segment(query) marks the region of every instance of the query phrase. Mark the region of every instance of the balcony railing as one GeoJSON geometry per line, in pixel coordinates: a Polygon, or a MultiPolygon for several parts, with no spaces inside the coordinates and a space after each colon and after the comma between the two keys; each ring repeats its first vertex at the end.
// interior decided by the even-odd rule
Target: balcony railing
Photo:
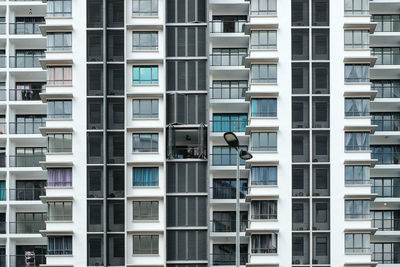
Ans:
{"type": "Polygon", "coordinates": [[[371,157],[373,159],[378,159],[377,164],[399,164],[400,162],[400,152],[372,152],[371,157]]]}
{"type": "Polygon", "coordinates": [[[386,185],[381,186],[373,185],[372,188],[372,193],[377,194],[377,197],[382,198],[400,198],[400,185],[396,185],[384,186],[386,185]]]}
{"type": "Polygon", "coordinates": [[[376,27],[375,32],[399,32],[400,30],[400,19],[399,15],[373,15],[371,20],[377,23],[376,27]]]}
{"type": "MultiPolygon", "coordinates": [[[[213,153],[212,155],[211,153],[212,159],[212,165],[215,166],[236,166],[237,156],[236,154],[217,153],[213,153]]],[[[240,160],[240,165],[244,165],[245,163],[245,161],[241,159],[240,160]]]]}
{"type": "Polygon", "coordinates": [[[377,91],[376,99],[377,98],[400,98],[400,83],[393,82],[389,81],[382,81],[378,82],[376,81],[372,83],[371,90],[373,90],[377,91]]]}
{"type": "MultiPolygon", "coordinates": [[[[234,219],[230,220],[215,220],[211,221],[212,227],[212,231],[215,232],[236,232],[236,220],[234,219]]],[[[240,223],[240,232],[245,232],[247,227],[248,227],[248,223],[247,219],[246,221],[241,220],[240,223]]]]}
{"type": "Polygon", "coordinates": [[[212,99],[244,99],[245,97],[245,95],[248,89],[247,87],[241,87],[233,88],[235,87],[230,88],[212,87],[210,89],[212,93],[211,96],[212,99]]]}
{"type": "Polygon", "coordinates": [[[20,55],[16,56],[10,56],[9,59],[9,67],[12,68],[41,68],[40,59],[44,58],[44,56],[42,55],[20,55]]]}
{"type": "Polygon", "coordinates": [[[18,234],[35,233],[39,233],[40,230],[45,230],[46,226],[44,221],[21,221],[19,222],[9,222],[9,232],[13,234],[18,234]]]}
{"type": "Polygon", "coordinates": [[[40,134],[40,130],[38,129],[41,127],[43,127],[47,124],[43,121],[37,122],[33,121],[31,122],[10,122],[9,128],[10,130],[10,134],[40,134]]]}
{"type": "Polygon", "coordinates": [[[233,120],[214,120],[210,121],[212,125],[212,131],[215,132],[245,132],[246,127],[248,123],[248,120],[237,120],[231,119],[233,120]]]}
{"type": "MultiPolygon", "coordinates": [[[[211,253],[212,260],[212,264],[215,265],[235,265],[236,263],[236,258],[235,253],[213,253],[212,255],[211,253]]],[[[240,265],[246,265],[247,262],[248,264],[248,253],[240,253],[240,265]]]]}
{"type": "Polygon", "coordinates": [[[371,55],[376,56],[377,58],[376,65],[399,65],[400,63],[400,49],[398,48],[373,48],[371,55]]]}
{"type": "Polygon", "coordinates": [[[38,94],[46,92],[45,91],[45,89],[21,89],[17,88],[19,89],[9,89],[9,100],[12,101],[37,101],[41,100],[40,95],[38,94]]]}
{"type": "Polygon", "coordinates": [[[24,35],[41,34],[41,32],[39,26],[45,24],[44,22],[40,22],[28,23],[22,22],[20,23],[10,23],[9,26],[9,34],[14,35],[24,35]]]}
{"type": "Polygon", "coordinates": [[[10,167],[40,167],[39,162],[44,161],[45,159],[45,155],[43,154],[38,154],[36,155],[13,155],[9,156],[9,161],[10,167]]]}
{"type": "Polygon", "coordinates": [[[400,131],[400,119],[378,119],[373,117],[371,121],[372,126],[373,125],[377,125],[378,126],[376,130],[379,131],[400,131]]]}
{"type": "Polygon", "coordinates": [[[198,146],[177,146],[171,150],[172,154],[173,155],[171,155],[173,159],[190,159],[190,158],[194,159],[205,158],[205,156],[206,154],[202,152],[203,150],[198,146]]]}
{"type": "MultiPolygon", "coordinates": [[[[219,185],[213,187],[213,199],[235,199],[236,197],[236,188],[235,186],[227,185],[219,185]]],[[[248,191],[248,187],[246,186],[242,186],[240,189],[240,198],[243,199],[244,199],[248,191]]]]}
{"type": "Polygon", "coordinates": [[[40,200],[40,196],[44,196],[45,194],[45,189],[43,188],[18,188],[16,189],[9,189],[9,194],[10,200],[15,201],[38,200],[40,200]]]}
{"type": "Polygon", "coordinates": [[[10,260],[10,267],[38,267],[43,264],[46,264],[46,259],[45,255],[39,254],[35,254],[34,259],[30,260],[33,261],[29,263],[29,266],[26,262],[26,256],[24,255],[11,255],[9,256],[10,260]]]}
{"type": "Polygon", "coordinates": [[[213,33],[235,33],[244,32],[244,26],[247,21],[243,20],[222,21],[220,21],[222,20],[214,20],[209,22],[210,32],[213,33]]]}
{"type": "Polygon", "coordinates": [[[230,54],[226,53],[228,54],[211,54],[210,57],[211,60],[210,65],[213,66],[244,66],[245,59],[247,55],[248,54],[230,54]]]}
{"type": "Polygon", "coordinates": [[[394,218],[390,219],[373,219],[373,226],[374,228],[378,228],[379,231],[400,231],[400,218],[394,218]]]}

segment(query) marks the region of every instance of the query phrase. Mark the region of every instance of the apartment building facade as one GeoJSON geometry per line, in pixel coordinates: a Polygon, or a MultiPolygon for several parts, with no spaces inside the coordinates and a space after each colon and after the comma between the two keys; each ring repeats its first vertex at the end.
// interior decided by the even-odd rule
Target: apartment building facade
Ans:
{"type": "Polygon", "coordinates": [[[41,266],[45,267],[96,266],[142,266],[195,267],[235,265],[236,187],[240,186],[240,266],[395,266],[400,264],[400,222],[399,129],[400,1],[376,0],[128,0],[57,0],[29,1],[9,0],[0,2],[0,85],[0,127],[0,266],[41,266]],[[254,155],[250,161],[240,160],[240,185],[236,184],[237,151],[226,144],[223,137],[224,132],[235,132],[242,148],[254,155]]]}

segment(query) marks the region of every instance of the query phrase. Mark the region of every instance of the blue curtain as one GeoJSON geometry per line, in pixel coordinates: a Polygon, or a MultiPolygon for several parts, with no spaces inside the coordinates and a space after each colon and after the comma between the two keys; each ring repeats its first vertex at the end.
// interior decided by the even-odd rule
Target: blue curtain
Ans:
{"type": "Polygon", "coordinates": [[[5,201],[6,199],[6,185],[5,181],[0,181],[0,201],[5,201]]]}
{"type": "Polygon", "coordinates": [[[133,186],[158,186],[158,168],[156,167],[135,167],[137,168],[133,168],[133,186]]]}

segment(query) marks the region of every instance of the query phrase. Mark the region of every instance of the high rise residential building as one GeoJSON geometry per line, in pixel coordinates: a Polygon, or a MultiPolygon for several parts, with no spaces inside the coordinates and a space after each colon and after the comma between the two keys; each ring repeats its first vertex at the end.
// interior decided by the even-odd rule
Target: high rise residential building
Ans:
{"type": "Polygon", "coordinates": [[[400,0],[41,0],[2,0],[0,4],[0,267],[80,267],[84,266],[173,267],[233,267],[236,263],[236,188],[240,187],[240,265],[250,267],[400,267],[400,0]],[[234,132],[238,137],[241,149],[249,151],[254,158],[239,161],[240,183],[236,184],[237,152],[228,146],[223,137],[224,132],[234,132]]]}

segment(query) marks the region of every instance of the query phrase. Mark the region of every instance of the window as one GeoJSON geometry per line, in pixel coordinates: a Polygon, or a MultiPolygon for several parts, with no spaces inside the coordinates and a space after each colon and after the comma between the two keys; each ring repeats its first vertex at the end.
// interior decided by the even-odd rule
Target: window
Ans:
{"type": "Polygon", "coordinates": [[[277,167],[275,166],[270,166],[266,167],[254,167],[251,169],[252,181],[252,185],[277,185],[277,167]]]}
{"type": "Polygon", "coordinates": [[[72,14],[72,0],[48,0],[47,3],[47,11],[46,15],[49,17],[70,17],[72,14]]]}
{"type": "Polygon", "coordinates": [[[309,79],[310,81],[309,72],[309,63],[292,63],[292,93],[295,94],[307,94],[309,91],[309,79]]]}
{"type": "MultiPolygon", "coordinates": [[[[236,180],[234,179],[213,179],[213,199],[235,199],[236,197],[236,180]]],[[[246,179],[240,179],[240,190],[239,194],[241,199],[245,198],[246,195],[248,190],[248,180],[246,179]]]]}
{"type": "Polygon", "coordinates": [[[399,164],[400,162],[400,146],[394,145],[373,145],[375,146],[371,146],[372,153],[370,158],[377,159],[377,164],[399,164]]]}
{"type": "Polygon", "coordinates": [[[58,85],[72,85],[72,67],[48,67],[47,70],[47,85],[53,86],[58,85]]]}
{"type": "MultiPolygon", "coordinates": [[[[308,128],[309,124],[309,97],[293,97],[292,100],[292,128],[308,128]]],[[[312,115],[316,117],[315,113],[312,115]]],[[[315,125],[314,126],[316,129],[315,125]]]]}
{"type": "Polygon", "coordinates": [[[107,30],[107,41],[106,48],[107,61],[114,62],[123,62],[124,60],[124,30],[118,30],[112,29],[114,30],[107,30]]]}
{"type": "Polygon", "coordinates": [[[244,65],[244,61],[246,56],[247,56],[247,49],[243,48],[227,48],[221,49],[217,48],[213,48],[211,58],[211,65],[214,66],[240,66],[244,65]]]}
{"type": "Polygon", "coordinates": [[[313,139],[313,153],[312,158],[313,162],[328,162],[330,153],[329,154],[330,139],[330,135],[329,131],[313,131],[312,135],[313,139]]]}
{"type": "Polygon", "coordinates": [[[369,0],[344,0],[344,11],[346,15],[365,15],[369,14],[369,0]]]}
{"type": "Polygon", "coordinates": [[[263,132],[265,133],[259,132],[261,133],[252,133],[251,136],[252,144],[252,148],[250,148],[254,151],[277,151],[277,133],[275,132],[263,132]]]}
{"type": "Polygon", "coordinates": [[[159,202],[157,201],[133,201],[133,220],[158,220],[159,218],[159,202]]]}
{"type": "Polygon", "coordinates": [[[133,186],[158,186],[159,182],[159,172],[157,167],[134,167],[133,170],[133,186]]]}
{"type": "Polygon", "coordinates": [[[133,141],[133,152],[158,152],[158,134],[156,133],[144,133],[140,134],[134,134],[132,135],[133,141]]]}
{"type": "MultiPolygon", "coordinates": [[[[226,146],[213,146],[212,160],[212,164],[215,166],[236,166],[237,162],[237,152],[234,148],[226,146]]],[[[243,149],[247,150],[247,146],[240,146],[238,150],[243,149]]],[[[241,159],[240,160],[240,165],[244,165],[245,161],[241,159]]]]}
{"type": "Polygon", "coordinates": [[[273,30],[253,30],[255,31],[251,31],[251,48],[254,49],[276,49],[277,47],[277,31],[273,30]]]}
{"type": "Polygon", "coordinates": [[[133,0],[132,3],[133,8],[132,9],[133,16],[157,16],[158,14],[158,0],[133,0]]]}
{"type": "Polygon", "coordinates": [[[47,254],[50,255],[72,255],[72,236],[49,236],[48,239],[48,245],[47,254]]]}
{"type": "Polygon", "coordinates": [[[246,127],[248,123],[248,121],[247,114],[213,114],[213,127],[212,131],[215,132],[229,132],[227,131],[236,132],[245,132],[246,127]]]}
{"type": "Polygon", "coordinates": [[[132,101],[133,105],[133,117],[134,119],[143,118],[158,118],[159,108],[159,103],[158,99],[135,99],[132,101]]]}
{"type": "Polygon", "coordinates": [[[268,254],[273,253],[277,253],[277,234],[265,234],[261,235],[257,234],[255,235],[251,235],[251,245],[252,243],[251,252],[253,253],[268,254]]]}
{"type": "Polygon", "coordinates": [[[309,24],[309,0],[292,0],[291,10],[292,18],[292,26],[308,26],[309,24]]]}
{"type": "Polygon", "coordinates": [[[49,32],[51,33],[47,33],[47,51],[68,51],[72,50],[72,33],[70,32],[53,33],[49,32]]]}
{"type": "Polygon", "coordinates": [[[391,243],[392,242],[376,243],[375,242],[371,244],[373,254],[372,255],[372,261],[377,262],[379,263],[377,264],[388,264],[390,267],[390,264],[397,265],[399,265],[394,263],[399,263],[398,258],[400,248],[400,244],[399,242],[391,243]]]}
{"type": "Polygon", "coordinates": [[[266,220],[277,219],[277,201],[275,200],[257,200],[251,202],[251,218],[257,220],[266,220]]]}
{"type": "Polygon", "coordinates": [[[365,166],[359,165],[360,166],[355,165],[353,166],[345,166],[345,183],[348,184],[370,184],[370,168],[369,166],[365,166]]]}
{"type": "Polygon", "coordinates": [[[277,99],[270,99],[266,98],[264,99],[252,99],[251,102],[251,107],[252,117],[276,117],[277,115],[277,99]]]}
{"type": "Polygon", "coordinates": [[[292,32],[292,59],[295,60],[308,60],[309,58],[309,30],[307,29],[293,29],[292,32]]]}
{"type": "Polygon", "coordinates": [[[314,262],[318,262],[318,264],[329,264],[330,262],[330,249],[329,244],[330,246],[329,234],[325,233],[315,233],[313,236],[313,257],[312,261],[314,262]]]}
{"type": "Polygon", "coordinates": [[[329,0],[313,0],[312,3],[312,25],[315,26],[329,26],[329,0]]]}
{"type": "Polygon", "coordinates": [[[157,85],[159,81],[158,80],[158,66],[133,66],[133,85],[157,85]]]}
{"type": "Polygon", "coordinates": [[[345,200],[345,219],[369,219],[370,217],[370,201],[368,200],[345,200]]]}
{"type": "Polygon", "coordinates": [[[369,31],[367,30],[348,30],[344,31],[344,47],[347,48],[355,48],[353,49],[362,48],[369,48],[369,31]]]}
{"type": "Polygon", "coordinates": [[[63,134],[59,133],[61,134],[49,134],[47,135],[48,147],[48,152],[72,152],[72,135],[71,133],[67,133],[63,134]]]}
{"type": "Polygon", "coordinates": [[[313,29],[312,32],[312,44],[313,42],[312,51],[312,56],[313,60],[328,60],[329,58],[329,30],[327,29],[313,29]]]}
{"type": "Polygon", "coordinates": [[[345,65],[345,82],[353,83],[369,82],[370,80],[370,65],[357,65],[353,64],[355,65],[345,65]]]}
{"type": "Polygon", "coordinates": [[[206,90],[210,86],[206,82],[208,75],[206,71],[207,69],[206,65],[207,61],[205,60],[166,60],[166,91],[197,91],[206,90]],[[182,75],[183,73],[187,73],[187,75],[182,75]]]}
{"type": "Polygon", "coordinates": [[[72,219],[72,202],[48,202],[48,220],[51,221],[71,221],[72,219]]]}
{"type": "Polygon", "coordinates": [[[277,9],[277,1],[275,0],[253,0],[255,1],[251,1],[251,14],[254,15],[266,15],[270,16],[272,15],[276,15],[277,9]]]}
{"type": "Polygon", "coordinates": [[[374,210],[376,211],[371,211],[372,218],[373,220],[373,224],[372,222],[373,227],[378,229],[378,231],[399,231],[400,229],[399,216],[400,218],[400,210],[374,210]]]}
{"type": "MultiPolygon", "coordinates": [[[[373,178],[372,180],[373,184],[372,191],[373,193],[377,194],[378,197],[385,198],[400,198],[400,178],[398,177],[395,177],[391,178],[373,178]]],[[[400,223],[399,226],[400,228],[400,223]]]]}
{"type": "Polygon", "coordinates": [[[47,186],[52,187],[61,187],[72,186],[72,168],[49,168],[47,171],[48,178],[47,181],[47,186]]]}
{"type": "Polygon", "coordinates": [[[345,236],[345,252],[348,253],[369,253],[370,251],[370,234],[364,233],[355,234],[351,233],[346,233],[345,236]]]}
{"type": "Polygon", "coordinates": [[[157,235],[134,235],[133,238],[133,254],[158,254],[159,252],[159,236],[157,235]]]}
{"type": "Polygon", "coordinates": [[[251,65],[251,82],[254,83],[276,83],[277,81],[277,65],[275,64],[255,64],[251,65]]]}
{"type": "Polygon", "coordinates": [[[313,80],[312,89],[314,94],[329,94],[330,84],[330,77],[329,72],[330,74],[330,68],[329,63],[313,63],[312,66],[312,82],[313,80]]]}
{"type": "MultiPolygon", "coordinates": [[[[99,62],[104,61],[103,52],[103,31],[101,30],[90,30],[88,31],[87,32],[87,61],[94,62],[99,62]]],[[[96,76],[95,79],[101,81],[97,81],[97,83],[101,83],[102,79],[98,78],[103,76],[96,76]]],[[[93,68],[93,66],[89,65],[88,64],[88,68],[93,68]]],[[[103,68],[100,69],[103,70],[103,68]]]]}
{"type": "Polygon", "coordinates": [[[400,129],[400,113],[398,112],[380,112],[378,113],[371,113],[372,117],[371,124],[379,126],[375,129],[378,131],[399,131],[400,129]]]}
{"type": "Polygon", "coordinates": [[[47,102],[47,118],[72,118],[72,101],[70,100],[52,100],[47,102]]]}
{"type": "Polygon", "coordinates": [[[369,98],[346,98],[345,101],[345,115],[346,117],[350,117],[369,116],[370,114],[370,102],[371,102],[369,98]]]}
{"type": "Polygon", "coordinates": [[[345,135],[345,150],[350,151],[363,151],[368,150],[370,149],[369,140],[370,138],[369,133],[363,132],[346,132],[345,135]]]}
{"type": "Polygon", "coordinates": [[[132,39],[133,49],[134,51],[141,50],[158,50],[158,32],[133,32],[132,35],[132,39]]]}

